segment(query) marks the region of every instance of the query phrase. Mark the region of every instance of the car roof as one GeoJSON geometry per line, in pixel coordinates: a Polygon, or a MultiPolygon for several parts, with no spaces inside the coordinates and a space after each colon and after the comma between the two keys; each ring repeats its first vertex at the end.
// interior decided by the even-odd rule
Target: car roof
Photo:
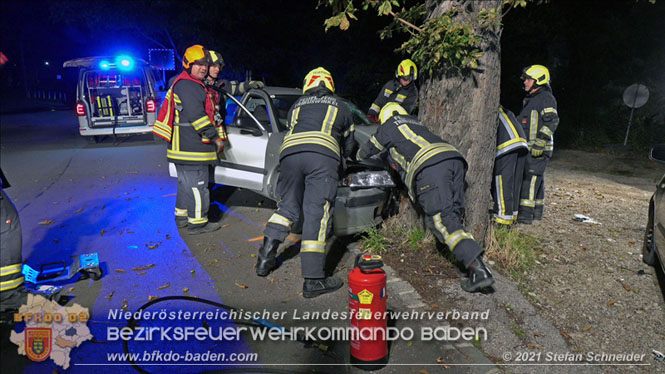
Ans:
{"type": "MultiPolygon", "coordinates": [[[[89,68],[95,66],[105,59],[111,62],[110,65],[114,65],[112,62],[115,57],[109,56],[93,56],[91,57],[87,57],[69,60],[63,63],[63,68],[72,67],[82,67],[89,68]]],[[[134,58],[134,61],[139,65],[149,65],[146,61],[142,59],[134,58]]]]}
{"type": "Polygon", "coordinates": [[[301,89],[284,87],[272,86],[265,86],[267,87],[263,87],[263,90],[267,92],[270,96],[274,95],[278,96],[283,95],[297,95],[299,96],[303,94],[301,89]]]}

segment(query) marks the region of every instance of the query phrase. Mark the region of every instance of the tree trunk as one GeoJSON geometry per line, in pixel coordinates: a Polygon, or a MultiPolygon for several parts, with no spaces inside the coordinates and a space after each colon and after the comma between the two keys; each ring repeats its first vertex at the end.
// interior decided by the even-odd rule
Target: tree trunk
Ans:
{"type": "MultiPolygon", "coordinates": [[[[421,83],[419,119],[425,123],[433,132],[457,147],[467,160],[469,167],[466,177],[467,189],[465,195],[466,206],[465,217],[465,228],[470,231],[480,245],[484,245],[489,221],[489,210],[491,206],[490,188],[496,144],[496,125],[500,94],[500,29],[481,34],[483,38],[481,49],[485,55],[479,60],[479,69],[470,72],[428,77],[421,83]]],[[[502,0],[480,1],[467,1],[463,2],[465,11],[458,14],[464,20],[472,20],[482,8],[491,9],[501,5],[502,0]]],[[[436,17],[459,1],[428,1],[431,17],[436,17]]]]}

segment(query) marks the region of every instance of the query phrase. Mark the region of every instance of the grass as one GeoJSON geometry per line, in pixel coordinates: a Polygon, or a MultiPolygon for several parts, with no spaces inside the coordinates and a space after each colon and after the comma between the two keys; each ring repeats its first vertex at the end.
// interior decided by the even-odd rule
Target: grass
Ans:
{"type": "Polygon", "coordinates": [[[363,238],[361,240],[361,248],[363,252],[378,254],[382,253],[386,251],[390,244],[390,240],[384,236],[379,228],[374,227],[369,229],[365,230],[363,238]]]}
{"type": "Polygon", "coordinates": [[[523,273],[527,272],[533,268],[536,260],[536,254],[534,248],[539,245],[539,240],[532,236],[521,233],[519,231],[498,225],[494,225],[490,227],[490,233],[486,249],[485,257],[496,262],[515,280],[519,280],[523,273]]]}

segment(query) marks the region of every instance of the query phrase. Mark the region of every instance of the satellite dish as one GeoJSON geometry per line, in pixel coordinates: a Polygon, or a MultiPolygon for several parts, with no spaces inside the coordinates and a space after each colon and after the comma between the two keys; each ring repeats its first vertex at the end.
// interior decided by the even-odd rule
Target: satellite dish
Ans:
{"type": "Polygon", "coordinates": [[[623,97],[624,102],[631,110],[626,133],[624,141],[624,146],[626,146],[631,125],[634,110],[641,107],[646,104],[649,98],[649,91],[647,87],[641,84],[636,84],[631,85],[624,90],[623,97]]]}
{"type": "Polygon", "coordinates": [[[647,87],[641,84],[632,84],[624,90],[623,96],[623,100],[626,105],[630,108],[639,108],[646,104],[649,98],[649,91],[647,87]]]}

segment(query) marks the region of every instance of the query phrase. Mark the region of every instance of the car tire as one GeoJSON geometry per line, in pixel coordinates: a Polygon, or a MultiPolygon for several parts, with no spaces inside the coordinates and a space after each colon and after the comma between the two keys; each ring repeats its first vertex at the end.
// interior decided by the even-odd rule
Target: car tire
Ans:
{"type": "Polygon", "coordinates": [[[643,262],[649,265],[654,266],[656,262],[657,255],[655,250],[654,233],[654,223],[653,200],[650,204],[649,213],[649,217],[647,226],[645,232],[642,252],[643,256],[643,262]]]}
{"type": "Polygon", "coordinates": [[[103,136],[99,136],[93,135],[95,136],[86,136],[87,139],[89,144],[98,144],[102,142],[103,140],[103,136]]]}

